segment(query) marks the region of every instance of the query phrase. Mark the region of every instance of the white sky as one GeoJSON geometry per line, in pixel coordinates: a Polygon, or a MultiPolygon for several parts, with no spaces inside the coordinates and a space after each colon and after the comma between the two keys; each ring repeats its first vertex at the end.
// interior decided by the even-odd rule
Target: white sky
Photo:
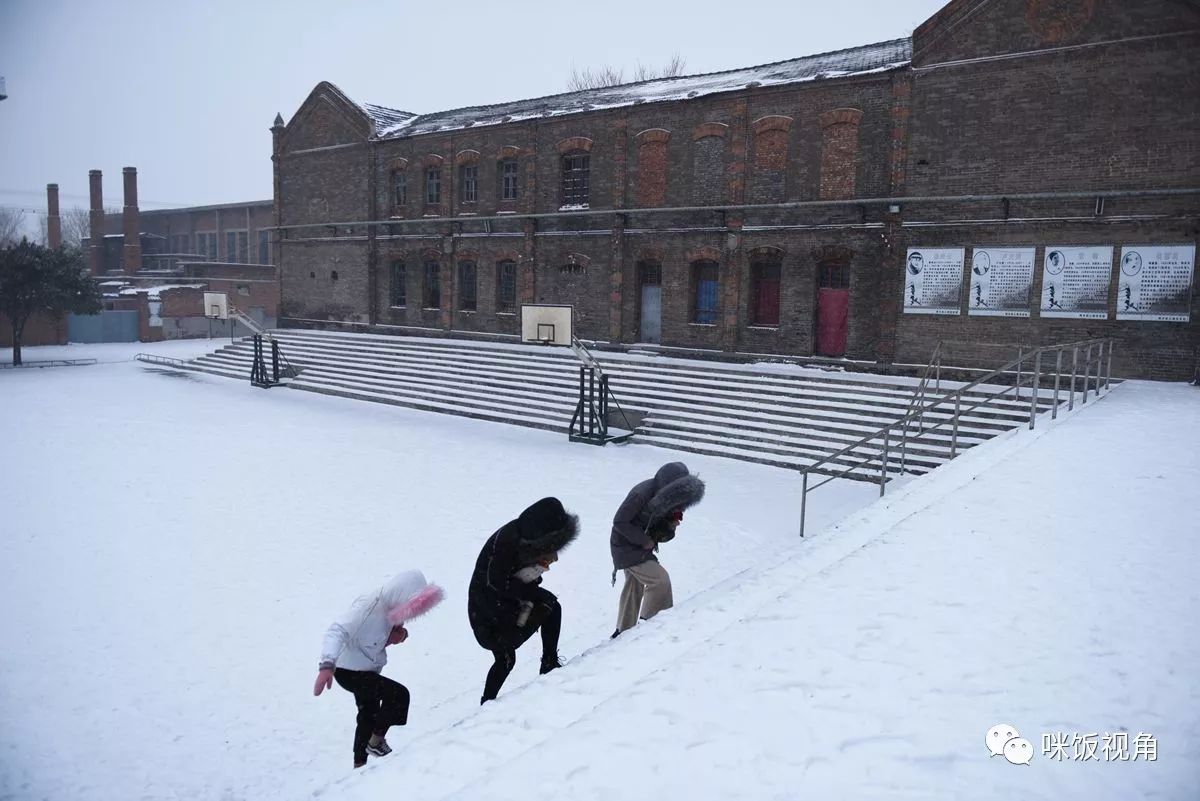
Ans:
{"type": "Polygon", "coordinates": [[[121,167],[138,167],[140,204],[144,209],[271,198],[270,126],[277,110],[288,120],[318,81],[329,80],[357,99],[420,113],[562,92],[572,66],[615,65],[630,71],[639,61],[658,67],[677,51],[687,60],[687,73],[707,72],[781,60],[905,36],[944,4],[943,0],[842,0],[838,2],[745,0],[732,4],[715,0],[614,0],[592,6],[533,0],[437,2],[317,1],[133,0],[82,3],[59,0],[0,0],[0,76],[7,78],[8,99],[0,102],[0,205],[44,210],[46,182],[59,183],[63,208],[87,206],[87,170],[103,169],[106,206],[122,206],[121,167]]]}

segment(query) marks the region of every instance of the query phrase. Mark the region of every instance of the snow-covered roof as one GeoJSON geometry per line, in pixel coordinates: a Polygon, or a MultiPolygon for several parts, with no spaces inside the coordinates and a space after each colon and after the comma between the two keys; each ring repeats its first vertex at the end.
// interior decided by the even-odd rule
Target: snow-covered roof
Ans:
{"type": "Polygon", "coordinates": [[[714,73],[658,79],[491,105],[417,115],[380,106],[359,104],[375,122],[378,139],[399,138],[434,132],[564,115],[647,103],[679,100],[761,86],[770,86],[829,79],[887,71],[905,66],[911,60],[912,40],[908,37],[900,39],[762,65],[714,73]]]}
{"type": "Polygon", "coordinates": [[[119,295],[128,296],[140,294],[148,294],[150,300],[155,300],[159,299],[160,293],[170,290],[179,289],[205,289],[207,284],[171,284],[146,287],[128,287],[120,290],[119,295]]]}
{"type": "Polygon", "coordinates": [[[376,131],[401,125],[417,116],[413,113],[371,104],[360,104],[364,111],[374,120],[376,131]]]}

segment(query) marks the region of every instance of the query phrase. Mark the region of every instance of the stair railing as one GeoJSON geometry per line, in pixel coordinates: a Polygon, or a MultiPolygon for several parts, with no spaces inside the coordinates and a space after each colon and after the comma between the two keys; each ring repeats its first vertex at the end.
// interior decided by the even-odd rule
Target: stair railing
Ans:
{"type": "Polygon", "coordinates": [[[1097,399],[1101,389],[1110,390],[1113,339],[1105,338],[1039,347],[1027,352],[1021,347],[1016,358],[967,384],[929,402],[847,446],[800,469],[802,484],[800,519],[800,536],[805,534],[807,494],[836,479],[848,476],[878,482],[882,498],[885,493],[889,473],[904,472],[903,462],[899,468],[893,467],[892,446],[907,450],[908,431],[915,420],[922,419],[933,410],[953,405],[953,413],[943,408],[944,418],[931,427],[923,429],[922,436],[949,426],[951,433],[949,460],[958,456],[958,437],[961,418],[973,411],[989,406],[1009,395],[1009,388],[996,392],[987,392],[982,399],[973,402],[966,396],[977,387],[998,377],[1016,371],[1011,397],[1020,401],[1022,384],[1028,379],[1030,390],[1028,421],[1029,429],[1034,430],[1041,403],[1041,380],[1044,354],[1054,354],[1054,387],[1050,404],[1052,420],[1057,417],[1064,366],[1063,355],[1069,350],[1072,356],[1068,410],[1073,409],[1078,385],[1077,374],[1080,352],[1084,357],[1084,371],[1081,402],[1086,404],[1090,390],[1097,399]],[[813,473],[828,476],[814,486],[809,487],[809,476],[813,473]],[[1033,360],[1033,369],[1023,373],[1022,366],[1029,359],[1033,360]],[[848,462],[849,466],[836,472],[834,467],[848,462]],[[865,447],[866,453],[853,453],[865,447]]]}

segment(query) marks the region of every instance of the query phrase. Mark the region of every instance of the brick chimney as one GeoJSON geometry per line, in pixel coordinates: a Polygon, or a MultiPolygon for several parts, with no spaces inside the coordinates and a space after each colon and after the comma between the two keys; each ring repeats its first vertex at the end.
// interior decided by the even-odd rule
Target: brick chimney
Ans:
{"type": "Polygon", "coordinates": [[[55,249],[62,246],[62,231],[59,204],[59,189],[57,184],[52,183],[47,185],[47,243],[50,248],[55,249]]]}
{"type": "Polygon", "coordinates": [[[123,272],[127,275],[134,275],[140,270],[142,259],[139,231],[139,212],[137,202],[137,172],[135,167],[124,167],[123,172],[124,193],[123,222],[123,257],[122,262],[123,272]]]}
{"type": "Polygon", "coordinates": [[[105,272],[104,261],[104,234],[105,226],[102,190],[102,171],[92,169],[89,173],[90,203],[89,218],[89,262],[90,272],[94,275],[101,275],[105,272]]]}

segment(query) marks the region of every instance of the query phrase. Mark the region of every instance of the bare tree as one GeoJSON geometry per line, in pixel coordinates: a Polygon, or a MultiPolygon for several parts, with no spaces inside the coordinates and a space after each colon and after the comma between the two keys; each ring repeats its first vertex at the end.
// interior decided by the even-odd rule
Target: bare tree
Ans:
{"type": "MultiPolygon", "coordinates": [[[[626,82],[624,69],[607,65],[596,68],[584,68],[572,67],[567,85],[568,91],[578,91],[619,85],[626,82]]],[[[686,67],[686,60],[676,52],[662,68],[658,69],[639,63],[633,72],[630,82],[634,82],[682,75],[686,67]]]]}
{"type": "Polygon", "coordinates": [[[686,60],[679,53],[675,53],[661,69],[656,70],[639,62],[633,74],[633,81],[640,81],[681,76],[686,68],[686,60]]]}
{"type": "Polygon", "coordinates": [[[20,240],[23,226],[25,212],[18,208],[0,206],[0,247],[15,244],[20,240]]]}
{"type": "MultiPolygon", "coordinates": [[[[88,209],[77,207],[73,207],[60,212],[63,245],[76,248],[81,247],[83,239],[90,237],[90,214],[88,209]]],[[[48,214],[42,211],[39,215],[39,229],[42,242],[48,244],[48,214]]],[[[118,213],[116,209],[106,209],[106,214],[118,213]]]]}

